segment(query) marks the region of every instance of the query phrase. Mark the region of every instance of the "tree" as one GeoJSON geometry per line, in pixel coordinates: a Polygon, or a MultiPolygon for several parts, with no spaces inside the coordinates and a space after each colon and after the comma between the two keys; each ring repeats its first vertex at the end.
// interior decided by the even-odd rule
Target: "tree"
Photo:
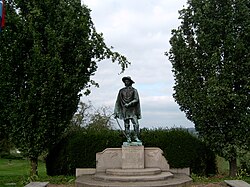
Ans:
{"type": "Polygon", "coordinates": [[[250,125],[250,77],[249,73],[250,69],[250,47],[249,43],[250,39],[250,5],[248,0],[189,0],[186,8],[180,11],[181,25],[176,29],[172,31],[172,36],[170,42],[171,48],[168,54],[173,67],[173,72],[175,77],[174,96],[182,111],[184,111],[188,119],[194,122],[196,129],[201,137],[220,155],[227,159],[230,164],[230,175],[235,177],[237,169],[236,159],[242,151],[249,149],[250,125]]]}
{"type": "Polygon", "coordinates": [[[80,101],[78,105],[78,107],[77,111],[74,115],[71,121],[73,126],[82,127],[87,126],[85,125],[89,124],[89,120],[90,120],[91,113],[93,106],[91,102],[90,101],[87,103],[83,103],[85,102],[80,101]]]}
{"type": "Polygon", "coordinates": [[[109,107],[105,106],[95,109],[95,108],[90,101],[87,103],[80,101],[78,106],[78,110],[74,115],[71,122],[72,122],[73,127],[79,127],[87,129],[99,130],[106,129],[113,129],[113,120],[111,119],[112,115],[111,109],[109,107]]]}
{"type": "Polygon", "coordinates": [[[89,124],[87,126],[88,129],[98,130],[99,131],[105,129],[112,129],[114,128],[113,121],[111,118],[112,117],[112,113],[109,107],[103,106],[96,110],[95,109],[94,115],[93,113],[90,117],[89,124]]]}
{"type": "Polygon", "coordinates": [[[1,108],[0,117],[0,128],[6,130],[14,143],[31,161],[32,168],[31,173],[33,175],[37,174],[37,160],[39,155],[58,140],[68,126],[73,115],[76,111],[80,96],[80,91],[87,88],[92,84],[97,84],[89,78],[97,71],[97,62],[106,58],[111,58],[113,62],[118,61],[123,71],[129,63],[125,57],[107,47],[101,34],[97,33],[90,16],[90,11],[86,6],[82,5],[80,0],[59,0],[51,1],[47,0],[43,1],[37,0],[24,1],[20,0],[7,0],[5,4],[6,6],[6,28],[1,32],[0,39],[1,48],[0,49],[0,87],[1,91],[0,96],[0,104],[1,108]]]}

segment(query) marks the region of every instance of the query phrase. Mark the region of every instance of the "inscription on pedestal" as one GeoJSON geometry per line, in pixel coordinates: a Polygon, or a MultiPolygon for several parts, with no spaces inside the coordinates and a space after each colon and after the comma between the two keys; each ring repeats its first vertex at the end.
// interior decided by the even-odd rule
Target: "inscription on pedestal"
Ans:
{"type": "Polygon", "coordinates": [[[144,146],[122,146],[122,169],[143,169],[144,167],[144,146]]]}

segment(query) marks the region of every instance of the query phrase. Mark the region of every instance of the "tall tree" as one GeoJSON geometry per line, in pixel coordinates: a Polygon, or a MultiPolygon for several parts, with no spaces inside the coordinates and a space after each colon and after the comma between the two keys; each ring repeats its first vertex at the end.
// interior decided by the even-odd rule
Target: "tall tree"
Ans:
{"type": "Polygon", "coordinates": [[[90,16],[90,11],[86,6],[82,5],[80,0],[47,0],[43,1],[37,0],[31,0],[27,1],[19,0],[6,0],[6,28],[1,32],[0,39],[0,91],[0,104],[1,108],[0,117],[0,128],[5,130],[10,136],[16,145],[31,161],[32,168],[31,175],[37,174],[37,162],[38,156],[59,138],[64,132],[77,108],[81,90],[88,87],[91,83],[95,84],[90,78],[97,69],[97,62],[106,58],[110,58],[114,61],[118,61],[123,71],[129,63],[126,58],[118,53],[113,51],[105,45],[102,35],[97,33],[90,16]]]}
{"type": "Polygon", "coordinates": [[[107,106],[103,106],[97,109],[96,109],[92,115],[90,115],[90,119],[88,124],[85,126],[89,129],[91,129],[99,131],[105,129],[114,129],[114,120],[111,119],[111,118],[113,114],[112,110],[108,107],[107,106]]]}
{"type": "Polygon", "coordinates": [[[250,4],[248,0],[188,0],[187,7],[180,11],[181,25],[176,29],[172,31],[172,36],[170,42],[171,48],[168,54],[173,67],[173,71],[175,78],[174,97],[179,105],[181,110],[185,112],[188,119],[194,122],[196,129],[201,137],[220,155],[227,159],[230,164],[230,175],[235,177],[237,168],[236,163],[236,159],[240,151],[249,149],[250,127],[250,57],[250,4]]]}
{"type": "Polygon", "coordinates": [[[78,108],[76,112],[72,118],[71,122],[73,126],[82,127],[86,126],[89,123],[91,114],[93,109],[93,106],[91,102],[89,100],[88,103],[83,103],[85,102],[80,101],[78,105],[78,108]]]}
{"type": "Polygon", "coordinates": [[[110,108],[106,106],[102,106],[96,109],[89,100],[87,103],[80,101],[78,105],[78,109],[77,111],[74,115],[71,121],[73,129],[75,127],[79,127],[83,128],[96,130],[109,129],[113,129],[114,127],[114,120],[111,119],[112,115],[112,112],[110,108]]]}

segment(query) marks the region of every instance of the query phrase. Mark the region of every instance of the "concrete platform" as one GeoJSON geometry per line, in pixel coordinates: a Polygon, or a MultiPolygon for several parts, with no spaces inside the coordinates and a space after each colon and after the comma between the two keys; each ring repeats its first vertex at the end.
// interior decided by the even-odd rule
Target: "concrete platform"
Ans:
{"type": "Polygon", "coordinates": [[[223,181],[229,185],[229,186],[236,187],[250,187],[250,184],[249,184],[246,182],[242,180],[225,180],[223,181]]]}
{"type": "Polygon", "coordinates": [[[107,175],[106,173],[99,173],[95,174],[94,179],[98,180],[111,181],[128,182],[134,182],[139,181],[143,182],[152,181],[157,181],[166,180],[173,176],[173,174],[169,172],[160,172],[162,173],[151,175],[142,176],[144,175],[124,176],[107,175]]]}
{"type": "Polygon", "coordinates": [[[49,183],[50,182],[31,182],[24,187],[47,187],[49,183]]]}
{"type": "Polygon", "coordinates": [[[122,146],[122,148],[108,148],[103,151],[96,154],[96,169],[77,169],[76,172],[77,177],[75,181],[75,186],[78,187],[186,187],[191,185],[192,180],[186,172],[180,173],[179,169],[171,171],[171,170],[167,161],[163,155],[163,151],[161,149],[153,147],[154,148],[144,148],[144,146],[122,146]]]}
{"type": "Polygon", "coordinates": [[[106,172],[107,175],[125,176],[140,176],[151,175],[160,174],[162,172],[161,169],[157,168],[146,168],[144,169],[107,169],[106,172]]]}
{"type": "Polygon", "coordinates": [[[152,181],[146,181],[148,182],[142,181],[134,181],[130,182],[122,181],[110,181],[100,180],[96,180],[94,175],[83,175],[77,178],[75,182],[75,186],[78,187],[186,187],[191,186],[192,180],[191,178],[186,175],[182,174],[176,174],[172,177],[167,179],[168,180],[152,181]]]}

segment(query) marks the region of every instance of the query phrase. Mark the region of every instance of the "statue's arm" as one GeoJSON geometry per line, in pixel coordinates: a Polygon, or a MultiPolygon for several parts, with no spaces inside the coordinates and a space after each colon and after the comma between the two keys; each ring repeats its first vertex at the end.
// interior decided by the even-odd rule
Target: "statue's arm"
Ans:
{"type": "Polygon", "coordinates": [[[129,104],[128,102],[128,106],[133,106],[135,104],[139,103],[139,95],[136,89],[134,89],[134,98],[129,104]]]}

